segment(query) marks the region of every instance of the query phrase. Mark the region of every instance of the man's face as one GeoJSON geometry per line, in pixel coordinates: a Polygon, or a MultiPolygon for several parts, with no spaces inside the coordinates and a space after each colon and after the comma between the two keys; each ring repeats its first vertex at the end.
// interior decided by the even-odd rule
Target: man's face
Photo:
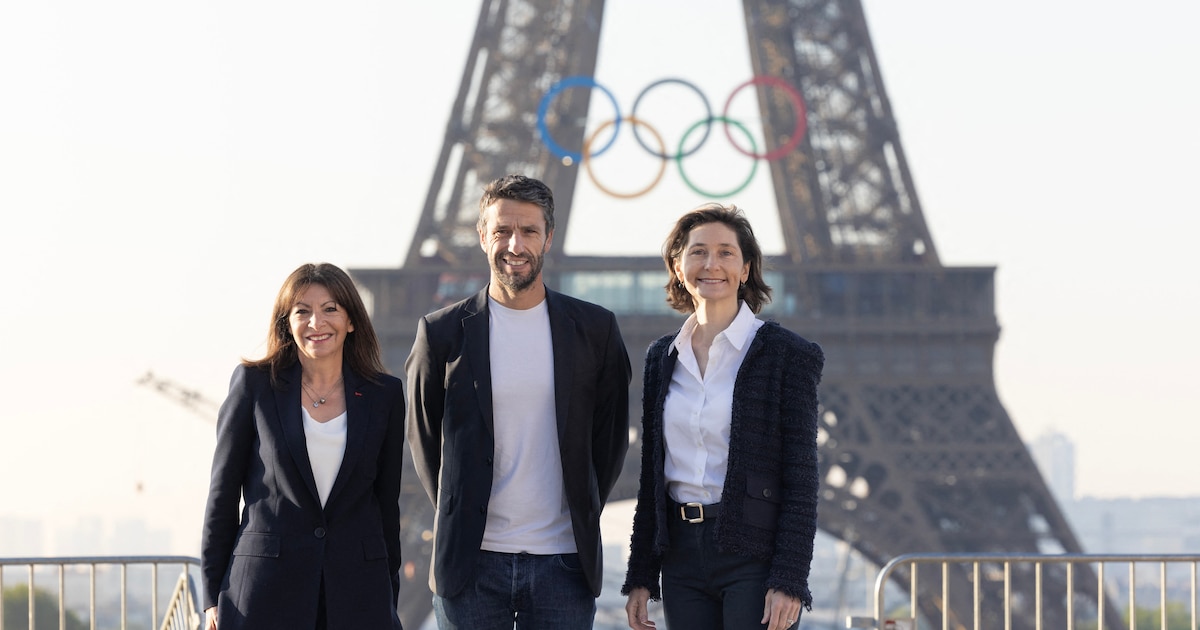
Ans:
{"type": "Polygon", "coordinates": [[[534,203],[508,199],[499,199],[483,210],[483,224],[480,234],[481,246],[489,260],[493,282],[497,282],[515,293],[521,292],[540,282],[544,258],[551,245],[553,233],[547,233],[545,220],[541,208],[534,203]]]}

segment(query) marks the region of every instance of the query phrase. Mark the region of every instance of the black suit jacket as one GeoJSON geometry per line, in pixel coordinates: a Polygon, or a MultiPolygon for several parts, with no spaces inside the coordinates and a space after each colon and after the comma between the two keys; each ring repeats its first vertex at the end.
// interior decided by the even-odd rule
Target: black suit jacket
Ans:
{"type": "Polygon", "coordinates": [[[268,371],[239,365],[232,375],[228,397],[221,407],[202,541],[202,570],[205,608],[217,605],[220,630],[314,628],[319,592],[323,577],[329,629],[400,628],[396,610],[400,569],[399,500],[403,446],[404,394],[400,380],[383,374],[376,385],[347,370],[343,374],[348,416],[345,456],[325,506],[321,506],[307,451],[301,413],[301,370],[298,363],[280,374],[280,388],[271,387],[268,371]],[[245,505],[239,518],[238,507],[244,494],[245,505]]]}
{"type": "MultiPolygon", "coordinates": [[[[488,301],[486,288],[474,296],[421,318],[406,369],[410,401],[406,427],[416,471],[436,510],[434,555],[429,586],[440,596],[453,596],[462,590],[472,576],[483,537],[491,491],[494,432],[492,409],[488,301]]],[[[560,452],[564,470],[564,488],[581,565],[595,595],[600,593],[603,564],[599,523],[601,511],[619,475],[629,445],[628,390],[631,375],[628,356],[614,315],[606,309],[547,289],[547,303],[554,357],[555,401],[560,452]]]]}

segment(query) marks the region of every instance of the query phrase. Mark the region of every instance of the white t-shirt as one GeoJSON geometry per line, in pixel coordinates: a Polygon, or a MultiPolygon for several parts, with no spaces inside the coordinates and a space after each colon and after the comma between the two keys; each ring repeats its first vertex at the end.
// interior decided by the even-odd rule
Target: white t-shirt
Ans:
{"type": "Polygon", "coordinates": [[[311,466],[322,507],[325,505],[344,458],[348,415],[347,411],[324,423],[315,421],[303,405],[302,410],[305,438],[311,466]]]}
{"type": "Polygon", "coordinates": [[[489,299],[490,348],[494,439],[493,480],[482,549],[507,553],[555,554],[576,552],[576,547],[563,485],[555,406],[552,339],[546,302],[525,310],[508,309],[489,299]]]}

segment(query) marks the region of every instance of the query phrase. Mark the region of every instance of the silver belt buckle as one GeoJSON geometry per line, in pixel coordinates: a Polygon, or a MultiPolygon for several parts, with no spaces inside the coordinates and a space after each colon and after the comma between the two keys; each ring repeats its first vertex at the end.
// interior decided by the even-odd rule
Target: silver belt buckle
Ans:
{"type": "Polygon", "coordinates": [[[690,502],[680,505],[680,513],[682,520],[692,524],[702,523],[705,519],[704,514],[704,505],[698,502],[690,502]],[[697,509],[699,516],[695,518],[688,518],[686,510],[691,507],[693,507],[697,509]]]}

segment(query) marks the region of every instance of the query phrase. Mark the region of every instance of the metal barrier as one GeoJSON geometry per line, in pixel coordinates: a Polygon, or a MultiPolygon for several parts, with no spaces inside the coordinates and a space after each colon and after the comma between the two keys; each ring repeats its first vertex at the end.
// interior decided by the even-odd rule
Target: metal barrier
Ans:
{"type": "MultiPolygon", "coordinates": [[[[1190,610],[1190,630],[1198,630],[1197,567],[1200,563],[1200,555],[1128,555],[1065,554],[1057,555],[987,553],[983,554],[908,554],[895,558],[880,570],[874,587],[874,617],[848,617],[846,628],[869,628],[879,630],[917,630],[918,593],[929,588],[921,585],[919,566],[936,564],[939,570],[933,581],[940,581],[940,596],[934,598],[941,616],[941,630],[967,629],[964,611],[951,612],[953,574],[965,575],[970,594],[972,629],[983,629],[981,609],[985,601],[983,584],[987,581],[1002,581],[1002,587],[989,590],[1002,594],[1001,611],[1004,630],[1014,628],[1013,567],[1023,567],[1022,575],[1033,574],[1035,596],[1032,609],[1028,610],[1029,602],[1020,602],[1028,614],[1016,625],[1042,630],[1044,605],[1051,597],[1065,605],[1065,623],[1052,625],[1053,629],[1075,630],[1079,596],[1090,597],[1076,582],[1077,565],[1095,570],[1094,602],[1095,626],[1088,620],[1087,627],[1108,630],[1125,627],[1125,620],[1108,617],[1115,609],[1116,598],[1107,598],[1107,586],[1120,582],[1117,578],[1104,579],[1106,565],[1118,564],[1127,567],[1126,590],[1129,615],[1129,630],[1137,630],[1139,564],[1143,570],[1157,566],[1158,629],[1168,630],[1168,604],[1180,601],[1168,598],[1169,586],[1189,594],[1185,608],[1190,610]],[[899,619],[888,619],[885,591],[889,581],[898,578],[902,584],[904,572],[908,574],[908,615],[899,619]],[[1048,567],[1054,567],[1065,580],[1055,582],[1055,592],[1048,592],[1043,576],[1048,567]],[[1173,569],[1168,580],[1168,567],[1173,569]]],[[[926,615],[925,623],[936,628],[936,620],[926,615]]],[[[993,622],[988,628],[999,628],[993,622]]]]}
{"type": "MultiPolygon", "coordinates": [[[[97,594],[98,574],[115,569],[119,574],[119,629],[125,630],[131,611],[129,607],[130,591],[129,577],[130,569],[145,567],[149,570],[149,584],[138,589],[137,594],[149,596],[149,611],[153,627],[162,630],[199,630],[200,616],[196,608],[196,591],[193,579],[193,572],[198,575],[200,563],[198,558],[183,556],[87,556],[83,557],[21,558],[0,558],[0,594],[6,589],[5,570],[14,567],[25,567],[25,579],[17,582],[28,586],[28,629],[37,628],[37,595],[47,591],[39,591],[35,578],[38,573],[56,569],[58,629],[62,630],[67,627],[68,611],[67,576],[79,577],[80,572],[87,573],[87,610],[90,628],[97,629],[97,594]],[[179,569],[174,588],[163,608],[165,615],[159,618],[159,569],[163,566],[179,569]]],[[[4,615],[4,597],[0,596],[0,630],[5,630],[4,615]]]]}

